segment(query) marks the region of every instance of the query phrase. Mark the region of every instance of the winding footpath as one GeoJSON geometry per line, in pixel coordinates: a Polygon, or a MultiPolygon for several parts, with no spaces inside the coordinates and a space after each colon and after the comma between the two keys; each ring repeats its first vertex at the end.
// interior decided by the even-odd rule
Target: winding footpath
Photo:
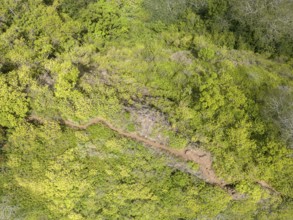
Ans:
{"type": "MultiPolygon", "coordinates": [[[[90,120],[84,124],[78,124],[74,122],[67,120],[59,119],[59,123],[67,126],[73,129],[82,130],[86,130],[90,126],[98,124],[102,124],[122,136],[142,143],[146,145],[155,149],[158,149],[174,156],[182,159],[185,161],[191,161],[199,165],[200,173],[199,177],[207,183],[217,186],[225,190],[231,195],[233,199],[238,200],[244,198],[244,196],[238,193],[226,183],[222,180],[218,178],[214,171],[212,167],[212,157],[210,153],[198,148],[199,149],[179,149],[181,150],[170,148],[170,147],[148,139],[137,134],[136,133],[128,132],[116,127],[106,120],[100,117],[97,117],[90,120]]],[[[46,120],[35,115],[28,116],[28,121],[36,121],[43,124],[46,120]]],[[[263,181],[257,181],[257,183],[263,187],[268,189],[276,193],[278,192],[263,181]]]]}

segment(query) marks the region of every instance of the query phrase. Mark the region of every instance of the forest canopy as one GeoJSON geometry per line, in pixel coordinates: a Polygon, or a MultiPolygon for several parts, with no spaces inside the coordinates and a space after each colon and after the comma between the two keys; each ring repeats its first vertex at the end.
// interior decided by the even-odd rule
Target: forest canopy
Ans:
{"type": "Polygon", "coordinates": [[[293,214],[293,153],[293,2],[288,0],[53,0],[0,0],[0,220],[19,219],[72,219],[76,220],[89,219],[186,219],[290,219],[293,214]]]}

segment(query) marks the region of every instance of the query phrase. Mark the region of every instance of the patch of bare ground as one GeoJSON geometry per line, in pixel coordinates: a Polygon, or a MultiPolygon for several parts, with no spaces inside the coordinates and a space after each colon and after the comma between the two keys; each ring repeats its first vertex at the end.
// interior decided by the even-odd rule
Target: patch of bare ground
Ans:
{"type": "MultiPolygon", "coordinates": [[[[116,127],[106,120],[102,118],[98,117],[90,120],[86,123],[81,125],[69,120],[59,120],[60,123],[74,129],[82,130],[86,130],[90,126],[97,124],[102,124],[122,136],[142,143],[148,146],[165,152],[174,156],[182,159],[186,161],[191,161],[199,165],[200,169],[200,173],[196,175],[207,183],[217,186],[229,193],[234,200],[237,200],[245,198],[245,195],[237,193],[232,185],[227,183],[219,178],[214,171],[212,165],[212,157],[211,153],[199,148],[194,148],[192,149],[188,148],[179,150],[171,148],[168,146],[149,139],[138,134],[131,132],[127,132],[121,129],[116,127]]],[[[273,192],[277,193],[277,191],[267,183],[261,179],[260,181],[256,181],[260,186],[273,192]]],[[[39,123],[44,123],[45,120],[35,115],[31,115],[28,119],[28,121],[36,121],[39,123]]]]}
{"type": "Polygon", "coordinates": [[[131,119],[135,124],[136,130],[138,135],[140,136],[164,145],[168,145],[169,141],[169,137],[168,136],[163,134],[163,130],[167,130],[170,128],[170,124],[168,122],[166,118],[161,112],[151,109],[147,106],[142,106],[140,109],[128,107],[127,110],[130,114],[131,115],[131,119]]]}
{"type": "Polygon", "coordinates": [[[188,65],[192,64],[192,54],[188,51],[178,51],[174,53],[173,53],[170,58],[173,61],[183,64],[188,65]]]}

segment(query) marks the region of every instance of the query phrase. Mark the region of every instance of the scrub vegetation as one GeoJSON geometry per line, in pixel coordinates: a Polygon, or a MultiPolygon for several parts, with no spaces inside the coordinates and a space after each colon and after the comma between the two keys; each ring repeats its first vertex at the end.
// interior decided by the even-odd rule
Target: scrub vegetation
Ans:
{"type": "Polygon", "coordinates": [[[21,219],[75,220],[118,219],[180,220],[207,219],[271,219],[290,220],[293,215],[293,162],[292,157],[293,139],[293,3],[289,0],[60,0],[0,0],[0,220],[21,219]]]}

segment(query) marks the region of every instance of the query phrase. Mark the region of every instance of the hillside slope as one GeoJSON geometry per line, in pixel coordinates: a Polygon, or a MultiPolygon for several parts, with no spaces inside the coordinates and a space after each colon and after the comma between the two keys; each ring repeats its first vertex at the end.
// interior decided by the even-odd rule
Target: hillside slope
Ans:
{"type": "Polygon", "coordinates": [[[293,140],[293,96],[292,21],[290,1],[264,1],[258,5],[249,0],[246,6],[235,0],[227,1],[120,0],[79,1],[63,0],[30,0],[24,1],[0,0],[0,145],[1,149],[0,206],[0,219],[220,219],[289,219],[293,214],[293,162],[292,158],[293,140]],[[249,18],[238,9],[250,7],[255,18],[266,17],[259,20],[257,31],[252,27],[249,18]],[[266,21],[275,21],[283,28],[274,30],[266,21]],[[269,15],[279,5],[278,13],[269,15]]]}

